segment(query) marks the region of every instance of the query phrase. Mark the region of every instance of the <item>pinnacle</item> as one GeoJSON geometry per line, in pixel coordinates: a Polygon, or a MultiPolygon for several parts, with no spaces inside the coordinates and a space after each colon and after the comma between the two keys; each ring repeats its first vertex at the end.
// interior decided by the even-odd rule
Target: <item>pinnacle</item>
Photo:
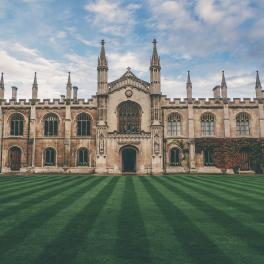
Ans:
{"type": "Polygon", "coordinates": [[[3,77],[4,73],[2,71],[1,75],[0,86],[0,88],[4,89],[4,75],[3,77]]]}
{"type": "Polygon", "coordinates": [[[188,69],[187,82],[188,84],[191,83],[190,75],[190,71],[188,69]]]}
{"type": "Polygon", "coordinates": [[[225,74],[223,70],[222,72],[222,78],[221,87],[226,87],[227,85],[226,86],[225,74]]]}
{"type": "Polygon", "coordinates": [[[257,70],[256,73],[256,89],[262,89],[262,87],[259,76],[259,72],[257,70]]]}

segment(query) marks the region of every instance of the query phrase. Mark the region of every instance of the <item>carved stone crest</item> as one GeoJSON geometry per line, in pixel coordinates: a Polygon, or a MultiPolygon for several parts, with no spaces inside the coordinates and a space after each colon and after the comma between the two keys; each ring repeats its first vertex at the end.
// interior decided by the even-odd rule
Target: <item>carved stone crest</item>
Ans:
{"type": "Polygon", "coordinates": [[[132,97],[133,93],[132,90],[129,89],[128,91],[127,89],[125,93],[126,97],[132,97]]]}

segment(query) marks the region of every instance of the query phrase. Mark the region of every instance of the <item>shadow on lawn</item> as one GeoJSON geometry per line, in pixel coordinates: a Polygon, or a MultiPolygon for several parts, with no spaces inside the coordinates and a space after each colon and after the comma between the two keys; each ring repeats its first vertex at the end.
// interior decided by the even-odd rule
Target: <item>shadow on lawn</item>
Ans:
{"type": "MultiPolygon", "coordinates": [[[[95,222],[101,210],[112,193],[120,177],[113,177],[96,195],[95,197],[87,201],[88,202],[70,221],[64,228],[58,236],[45,247],[43,253],[33,262],[38,264],[57,263],[74,263],[77,255],[80,249],[87,238],[88,234],[92,229],[95,222]]],[[[96,186],[91,186],[90,190],[91,189],[96,186]]],[[[96,185],[99,184],[97,180],[96,185]]]]}
{"type": "Polygon", "coordinates": [[[148,241],[145,230],[144,223],[140,210],[137,197],[133,180],[133,177],[126,176],[125,181],[125,188],[123,194],[118,226],[117,240],[115,250],[115,254],[119,260],[120,258],[122,263],[151,263],[148,241]]]}
{"type": "MultiPolygon", "coordinates": [[[[149,178],[140,178],[145,187],[147,191],[161,211],[167,220],[168,223],[174,231],[175,237],[181,244],[187,255],[191,258],[193,263],[199,263],[203,264],[205,263],[224,264],[229,264],[233,263],[232,260],[221,251],[219,249],[203,232],[199,230],[189,218],[174,204],[169,201],[151,182],[149,178]]],[[[156,179],[154,176],[152,179],[156,179]]]]}

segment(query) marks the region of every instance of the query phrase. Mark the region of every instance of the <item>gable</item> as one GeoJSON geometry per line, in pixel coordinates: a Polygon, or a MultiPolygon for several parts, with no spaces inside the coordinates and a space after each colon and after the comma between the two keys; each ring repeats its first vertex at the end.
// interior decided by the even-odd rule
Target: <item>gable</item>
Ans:
{"type": "Polygon", "coordinates": [[[147,82],[138,78],[131,70],[129,67],[126,72],[118,79],[114,81],[109,83],[109,93],[128,87],[133,87],[140,90],[144,91],[145,93],[149,93],[149,88],[150,84],[147,82]]]}

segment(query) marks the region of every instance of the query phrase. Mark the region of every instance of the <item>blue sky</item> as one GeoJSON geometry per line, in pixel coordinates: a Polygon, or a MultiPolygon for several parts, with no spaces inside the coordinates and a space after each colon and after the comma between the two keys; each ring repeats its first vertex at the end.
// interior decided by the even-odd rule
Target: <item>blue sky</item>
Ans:
{"type": "Polygon", "coordinates": [[[96,92],[96,68],[101,39],[105,39],[109,66],[109,80],[111,81],[121,76],[129,65],[138,77],[149,80],[149,61],[152,49],[152,39],[157,37],[159,54],[161,58],[162,74],[162,92],[170,97],[185,97],[186,71],[191,70],[194,97],[212,97],[212,88],[221,82],[221,71],[225,69],[229,95],[231,97],[255,97],[255,80],[256,70],[260,70],[260,78],[264,81],[264,0],[191,0],[187,1],[179,0],[170,1],[154,0],[135,1],[117,0],[97,0],[93,1],[85,0],[0,0],[0,71],[5,73],[6,98],[10,97],[11,85],[18,86],[18,97],[23,98],[30,98],[34,72],[38,71],[39,93],[40,98],[53,98],[65,93],[65,87],[67,79],[67,72],[72,71],[72,83],[79,87],[79,97],[88,98],[96,92]]]}

